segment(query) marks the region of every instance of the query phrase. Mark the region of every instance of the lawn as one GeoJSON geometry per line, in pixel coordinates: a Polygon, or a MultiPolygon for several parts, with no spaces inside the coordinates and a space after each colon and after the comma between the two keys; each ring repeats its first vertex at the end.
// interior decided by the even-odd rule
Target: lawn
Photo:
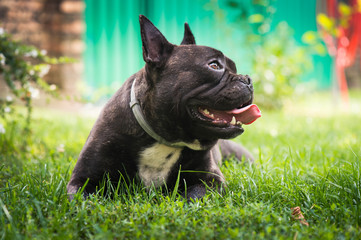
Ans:
{"type": "Polygon", "coordinates": [[[227,180],[228,188],[223,196],[211,191],[203,200],[188,204],[174,192],[163,194],[157,189],[147,191],[141,186],[123,187],[124,194],[108,199],[96,195],[84,200],[80,198],[71,202],[67,200],[66,185],[79,153],[96,118],[87,118],[71,113],[36,109],[30,135],[25,135],[17,125],[5,124],[6,132],[0,136],[0,239],[206,239],[361,239],[361,93],[356,91],[352,96],[348,110],[344,109],[334,102],[329,94],[325,93],[290,100],[282,111],[263,111],[263,116],[253,124],[245,127],[245,133],[236,139],[250,149],[256,157],[256,163],[252,166],[241,164],[232,159],[224,163],[222,170],[227,180]],[[293,218],[291,208],[301,207],[302,213],[309,226],[293,218]]]}

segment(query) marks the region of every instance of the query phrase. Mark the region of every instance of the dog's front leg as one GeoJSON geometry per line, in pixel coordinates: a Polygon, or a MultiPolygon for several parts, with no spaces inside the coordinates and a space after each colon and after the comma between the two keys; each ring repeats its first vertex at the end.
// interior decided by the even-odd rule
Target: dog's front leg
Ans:
{"type": "Polygon", "coordinates": [[[225,185],[225,180],[223,175],[220,169],[220,154],[216,154],[213,148],[212,150],[205,151],[188,151],[183,152],[183,159],[187,159],[187,161],[181,161],[181,166],[180,185],[183,191],[183,196],[187,198],[188,200],[193,199],[197,199],[201,198],[206,194],[209,189],[221,192],[225,185]]]}

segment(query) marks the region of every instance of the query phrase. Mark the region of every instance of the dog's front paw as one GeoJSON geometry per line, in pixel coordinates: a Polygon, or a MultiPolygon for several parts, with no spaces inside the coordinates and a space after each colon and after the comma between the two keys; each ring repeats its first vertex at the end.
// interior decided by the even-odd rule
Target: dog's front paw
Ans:
{"type": "Polygon", "coordinates": [[[183,196],[190,202],[190,201],[202,198],[206,193],[206,186],[203,184],[197,184],[186,188],[188,189],[184,192],[183,196]]]}

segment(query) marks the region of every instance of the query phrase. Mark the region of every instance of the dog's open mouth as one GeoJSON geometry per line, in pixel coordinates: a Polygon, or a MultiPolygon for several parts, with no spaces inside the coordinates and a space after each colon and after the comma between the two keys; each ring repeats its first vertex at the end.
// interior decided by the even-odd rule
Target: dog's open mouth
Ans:
{"type": "Polygon", "coordinates": [[[211,109],[206,107],[198,107],[198,112],[201,116],[202,120],[208,121],[209,122],[216,126],[222,127],[226,127],[233,126],[240,127],[244,124],[250,124],[254,122],[258,118],[262,115],[257,105],[253,104],[249,104],[249,105],[231,110],[224,111],[211,109]]]}

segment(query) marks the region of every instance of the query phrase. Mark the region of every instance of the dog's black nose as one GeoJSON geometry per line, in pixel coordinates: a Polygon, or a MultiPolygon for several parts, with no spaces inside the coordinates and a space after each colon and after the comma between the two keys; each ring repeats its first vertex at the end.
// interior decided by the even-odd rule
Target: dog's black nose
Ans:
{"type": "Polygon", "coordinates": [[[253,89],[252,80],[248,75],[244,75],[240,74],[238,75],[233,75],[231,79],[233,80],[231,81],[238,81],[244,84],[250,89],[252,90],[253,89]]]}
{"type": "Polygon", "coordinates": [[[247,75],[240,75],[240,81],[241,81],[247,85],[252,85],[252,79],[247,75]]]}

